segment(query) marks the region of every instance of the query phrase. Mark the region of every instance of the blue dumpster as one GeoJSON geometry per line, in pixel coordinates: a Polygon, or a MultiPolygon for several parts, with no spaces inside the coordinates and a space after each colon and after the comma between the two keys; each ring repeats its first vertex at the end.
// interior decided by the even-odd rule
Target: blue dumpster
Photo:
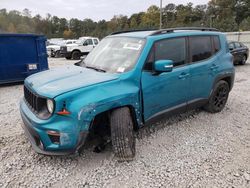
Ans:
{"type": "Polygon", "coordinates": [[[0,34],[0,84],[3,83],[17,82],[22,81],[28,76],[35,73],[46,70],[48,69],[48,65],[46,47],[45,43],[46,39],[43,35],[25,34],[0,34]]]}

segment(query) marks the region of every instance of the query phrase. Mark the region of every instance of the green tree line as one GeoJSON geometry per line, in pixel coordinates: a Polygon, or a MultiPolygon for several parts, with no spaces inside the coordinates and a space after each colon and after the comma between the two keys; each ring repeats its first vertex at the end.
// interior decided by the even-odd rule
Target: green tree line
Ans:
{"type": "MultiPolygon", "coordinates": [[[[5,9],[0,9],[0,33],[30,33],[43,34],[50,38],[78,38],[82,36],[95,36],[101,38],[115,31],[134,29],[148,29],[159,28],[160,9],[157,5],[152,5],[144,12],[135,13],[129,17],[124,15],[115,15],[110,21],[103,20],[97,21],[97,22],[87,18],[83,20],[73,18],[69,20],[48,14],[44,18],[38,14],[32,17],[30,10],[24,9],[22,12],[14,10],[8,11],[5,9]]],[[[250,0],[210,0],[207,4],[194,6],[192,3],[176,5],[173,3],[167,4],[162,10],[163,14],[162,21],[162,28],[176,27],[195,26],[214,27],[219,29],[224,32],[229,31],[239,31],[250,30],[250,0]]]]}

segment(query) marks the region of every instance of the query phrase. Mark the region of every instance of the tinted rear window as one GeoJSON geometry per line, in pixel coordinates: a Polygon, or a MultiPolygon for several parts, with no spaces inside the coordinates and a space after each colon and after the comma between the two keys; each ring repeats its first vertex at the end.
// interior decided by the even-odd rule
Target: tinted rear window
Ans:
{"type": "Polygon", "coordinates": [[[196,62],[201,61],[207,59],[211,57],[213,53],[212,48],[211,40],[210,36],[199,36],[195,37],[190,37],[190,51],[192,62],[196,62]]]}

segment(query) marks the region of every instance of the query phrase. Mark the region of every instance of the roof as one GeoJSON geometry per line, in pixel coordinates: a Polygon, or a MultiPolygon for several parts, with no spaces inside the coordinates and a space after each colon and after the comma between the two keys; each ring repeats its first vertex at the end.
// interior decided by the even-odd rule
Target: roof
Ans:
{"type": "Polygon", "coordinates": [[[141,38],[145,38],[149,36],[153,36],[167,34],[182,33],[186,32],[199,33],[204,33],[208,34],[212,32],[217,32],[218,34],[218,30],[214,28],[193,27],[184,27],[182,28],[172,28],[157,30],[140,30],[122,31],[113,33],[110,35],[117,36],[130,37],[141,38]]]}

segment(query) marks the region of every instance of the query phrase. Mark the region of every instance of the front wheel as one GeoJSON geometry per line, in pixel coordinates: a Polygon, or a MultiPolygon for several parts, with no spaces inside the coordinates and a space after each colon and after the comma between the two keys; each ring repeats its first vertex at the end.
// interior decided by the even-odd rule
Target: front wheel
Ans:
{"type": "Polygon", "coordinates": [[[72,56],[73,59],[75,60],[79,60],[81,56],[81,53],[78,51],[73,51],[72,56]]]}
{"type": "Polygon", "coordinates": [[[135,139],[133,129],[133,123],[130,111],[128,107],[123,107],[125,108],[121,108],[114,110],[111,114],[110,122],[111,124],[111,136],[113,151],[115,155],[118,159],[120,161],[128,161],[133,160],[133,159],[135,155],[135,139]]]}
{"type": "Polygon", "coordinates": [[[56,50],[55,57],[55,58],[59,58],[61,55],[60,54],[60,50],[58,50],[57,52],[56,50]]]}
{"type": "Polygon", "coordinates": [[[216,84],[212,93],[210,97],[208,102],[204,108],[209,112],[214,113],[215,113],[219,112],[223,110],[226,104],[229,94],[230,88],[229,90],[229,85],[226,81],[222,80],[216,84]]]}

